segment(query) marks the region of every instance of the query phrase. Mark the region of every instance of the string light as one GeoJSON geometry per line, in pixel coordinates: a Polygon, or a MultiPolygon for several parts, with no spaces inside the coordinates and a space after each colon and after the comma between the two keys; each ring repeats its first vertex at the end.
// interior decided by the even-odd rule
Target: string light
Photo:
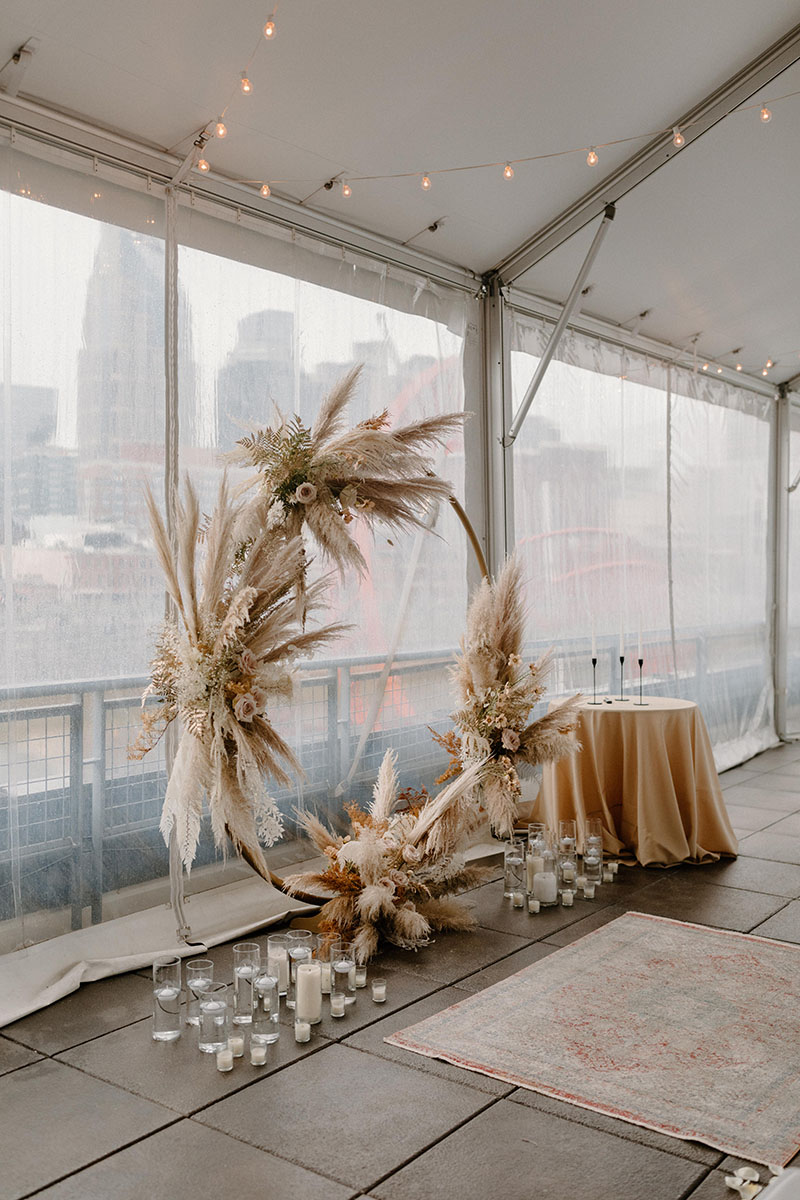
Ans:
{"type": "Polygon", "coordinates": [[[702,366],[701,370],[705,371],[708,371],[709,367],[709,363],[705,362],[702,366]]]}
{"type": "Polygon", "coordinates": [[[598,156],[594,147],[592,147],[589,151],[586,159],[587,165],[595,165],[598,161],[598,156]]]}
{"type": "Polygon", "coordinates": [[[673,145],[677,148],[682,147],[685,143],[685,138],[677,126],[673,128],[673,145]]]}
{"type": "Polygon", "coordinates": [[[227,128],[221,119],[219,119],[215,126],[215,136],[218,138],[225,138],[227,135],[227,128]]]}
{"type": "Polygon", "coordinates": [[[766,361],[765,366],[768,369],[772,367],[773,367],[774,363],[772,359],[768,358],[766,361]]]}
{"type": "Polygon", "coordinates": [[[762,123],[768,123],[772,118],[772,113],[770,109],[765,105],[760,109],[760,119],[762,123]]]}
{"type": "Polygon", "coordinates": [[[432,183],[430,178],[427,174],[423,174],[421,181],[421,186],[423,190],[430,190],[432,183]]]}
{"type": "Polygon", "coordinates": [[[267,198],[271,195],[271,189],[268,183],[263,183],[260,189],[260,193],[262,197],[267,198]]]}
{"type": "Polygon", "coordinates": [[[274,19],[274,12],[265,24],[263,32],[265,37],[269,40],[273,39],[276,32],[276,28],[274,19]]]}
{"type": "Polygon", "coordinates": [[[201,157],[197,163],[197,167],[200,171],[205,173],[209,171],[210,165],[206,159],[201,157]]]}
{"type": "Polygon", "coordinates": [[[246,72],[242,72],[240,86],[242,93],[249,94],[252,92],[252,84],[247,76],[246,72]]]}
{"type": "Polygon", "coordinates": [[[514,175],[514,170],[512,166],[508,163],[506,163],[503,170],[503,175],[505,179],[510,180],[514,175]]]}
{"type": "Polygon", "coordinates": [[[768,368],[764,367],[766,368],[763,368],[761,373],[765,378],[768,374],[768,368]]]}
{"type": "Polygon", "coordinates": [[[352,189],[348,183],[344,182],[342,185],[342,197],[346,198],[350,197],[352,193],[352,189]]]}
{"type": "Polygon", "coordinates": [[[717,367],[717,372],[718,374],[722,374],[723,368],[720,366],[717,367]]]}
{"type": "Polygon", "coordinates": [[[741,363],[737,362],[735,368],[737,372],[741,372],[743,369],[743,367],[741,363]]]}

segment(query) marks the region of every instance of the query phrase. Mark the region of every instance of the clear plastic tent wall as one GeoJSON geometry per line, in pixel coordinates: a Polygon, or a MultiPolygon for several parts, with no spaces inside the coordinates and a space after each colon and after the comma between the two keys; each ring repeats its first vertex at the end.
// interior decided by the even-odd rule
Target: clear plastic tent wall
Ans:
{"type": "MultiPolygon", "coordinates": [[[[127,749],[138,731],[140,699],[164,605],[163,583],[153,552],[143,500],[144,484],[163,497],[168,432],[178,430],[178,469],[190,473],[208,510],[222,474],[219,456],[253,423],[270,423],[274,404],[309,423],[328,388],[356,361],[365,363],[352,420],[386,409],[396,423],[464,406],[480,393],[475,301],[466,293],[249,216],[182,197],[167,240],[164,191],[143,176],[20,135],[0,146],[0,247],[3,293],[1,382],[2,648],[0,655],[0,953],[166,902],[169,858],[157,827],[166,776],[162,750],[132,762],[127,749]],[[177,306],[177,404],[165,411],[165,263],[175,266],[171,285],[177,306]]],[[[442,751],[432,743],[427,725],[442,725],[452,705],[446,672],[466,608],[468,564],[464,532],[450,509],[430,513],[431,534],[361,539],[371,572],[363,581],[334,582],[331,609],[354,625],[326,660],[302,664],[298,703],[272,715],[305,764],[305,778],[277,796],[290,834],[270,855],[278,872],[301,852],[292,836],[294,806],[310,805],[336,821],[345,800],[364,796],[387,746],[396,747],[404,785],[430,785],[442,768],[442,751]]],[[[251,873],[233,860],[224,865],[206,828],[187,890],[196,893],[251,873]]],[[[478,462],[477,420],[464,439],[455,438],[437,466],[465,499],[466,453],[478,462]]]]}
{"type": "MultiPolygon", "coordinates": [[[[559,688],[592,690],[591,635],[594,629],[598,649],[597,690],[619,695],[621,650],[625,657],[623,686],[628,695],[637,687],[640,640],[643,684],[649,691],[697,700],[708,726],[719,770],[740,762],[775,742],[770,627],[773,549],[770,535],[771,449],[775,420],[775,402],[756,394],[576,333],[563,338],[514,447],[514,529],[528,569],[536,644],[557,644],[559,688]]],[[[519,404],[553,326],[514,310],[511,314],[511,358],[514,407],[519,404]]]]}

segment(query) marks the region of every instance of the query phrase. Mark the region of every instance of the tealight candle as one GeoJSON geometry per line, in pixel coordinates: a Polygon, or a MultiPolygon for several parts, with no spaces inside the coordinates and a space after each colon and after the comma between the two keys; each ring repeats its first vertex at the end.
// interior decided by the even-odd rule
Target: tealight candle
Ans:
{"type": "Polygon", "coordinates": [[[529,913],[534,914],[539,913],[540,909],[540,901],[532,896],[528,896],[528,909],[529,913]]]}
{"type": "Polygon", "coordinates": [[[231,1070],[233,1067],[233,1053],[229,1048],[217,1050],[216,1057],[216,1066],[219,1071],[224,1072],[231,1070]]]}
{"type": "Polygon", "coordinates": [[[574,901],[574,895],[573,891],[569,889],[566,889],[562,891],[561,897],[563,906],[572,906],[574,901]]]}
{"type": "Polygon", "coordinates": [[[386,1000],[386,980],[381,978],[372,980],[372,998],[375,1003],[384,1003],[386,1000]]]}
{"type": "Polygon", "coordinates": [[[512,893],[512,906],[515,908],[522,908],[524,905],[524,893],[520,891],[512,893]]]}
{"type": "Polygon", "coordinates": [[[345,1016],[345,995],[341,993],[335,993],[331,992],[331,1016],[337,1018],[345,1016]]]}
{"type": "Polygon", "coordinates": [[[240,1035],[231,1035],[228,1039],[228,1049],[234,1058],[244,1057],[244,1037],[240,1035]]]}
{"type": "Polygon", "coordinates": [[[307,1021],[296,1021],[294,1027],[295,1041],[299,1043],[304,1043],[310,1041],[311,1035],[311,1024],[307,1021]]]}
{"type": "Polygon", "coordinates": [[[583,893],[585,899],[595,899],[595,882],[587,882],[584,886],[583,893]]]}
{"type": "Polygon", "coordinates": [[[266,1064],[267,1049],[266,1045],[254,1043],[251,1043],[250,1050],[250,1061],[252,1065],[257,1066],[266,1064]]]}

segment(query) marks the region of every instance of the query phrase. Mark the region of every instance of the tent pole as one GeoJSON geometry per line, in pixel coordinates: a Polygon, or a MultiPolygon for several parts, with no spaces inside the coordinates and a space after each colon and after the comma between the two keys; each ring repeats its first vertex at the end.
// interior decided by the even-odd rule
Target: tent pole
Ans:
{"type": "Polygon", "coordinates": [[[790,399],[786,385],[779,387],[775,430],[776,446],[774,458],[775,468],[774,504],[773,621],[773,635],[772,639],[775,722],[776,733],[781,740],[787,740],[787,706],[788,684],[787,664],[788,644],[788,568],[790,515],[789,510],[789,497],[791,488],[788,484],[789,476],[790,399]]]}
{"type": "Polygon", "coordinates": [[[504,440],[504,444],[507,448],[514,442],[521,428],[565,329],[577,306],[587,277],[596,258],[609,226],[615,215],[615,205],[609,204],[605,209],[603,218],[562,310],[557,322],[518,410],[512,421],[504,440]]]}
{"type": "Polygon", "coordinates": [[[512,455],[505,442],[504,431],[511,416],[511,393],[509,363],[510,350],[506,334],[506,314],[501,282],[497,277],[487,277],[484,281],[483,311],[485,369],[484,391],[488,454],[487,466],[488,562],[489,572],[496,577],[515,542],[513,506],[513,466],[512,455]]]}

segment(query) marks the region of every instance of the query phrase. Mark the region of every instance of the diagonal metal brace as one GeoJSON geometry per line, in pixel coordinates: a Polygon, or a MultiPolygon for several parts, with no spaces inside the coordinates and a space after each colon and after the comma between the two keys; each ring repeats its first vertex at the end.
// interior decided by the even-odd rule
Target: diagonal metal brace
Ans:
{"type": "Polygon", "coordinates": [[[552,333],[521,403],[503,440],[503,445],[509,447],[516,439],[565,329],[578,304],[585,281],[598,253],[611,221],[615,218],[615,204],[607,204],[602,220],[552,333]]]}

